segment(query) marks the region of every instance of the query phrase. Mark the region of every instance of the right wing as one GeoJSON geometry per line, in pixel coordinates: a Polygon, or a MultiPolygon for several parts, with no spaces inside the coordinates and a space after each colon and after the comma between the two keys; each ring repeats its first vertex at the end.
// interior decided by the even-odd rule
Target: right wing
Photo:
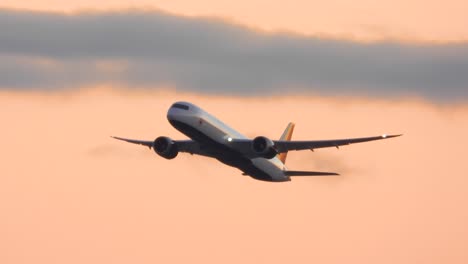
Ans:
{"type": "MultiPolygon", "coordinates": [[[[400,136],[402,135],[384,135],[380,136],[357,138],[344,139],[324,140],[302,141],[273,140],[275,150],[279,153],[283,153],[294,150],[306,150],[308,149],[313,151],[314,149],[330,147],[334,147],[338,148],[340,146],[370,141],[386,139],[400,136]]],[[[232,139],[228,144],[233,148],[250,158],[258,157],[258,154],[254,153],[252,149],[252,139],[232,139]]]]}
{"type": "MultiPolygon", "coordinates": [[[[192,154],[198,154],[202,155],[203,153],[200,149],[200,145],[196,141],[190,140],[173,140],[174,144],[176,144],[177,148],[178,151],[182,152],[186,152],[192,154]]],[[[151,149],[153,146],[153,142],[155,141],[149,141],[132,139],[117,137],[111,136],[112,138],[130,143],[141,145],[148,147],[151,149]]]]}
{"type": "Polygon", "coordinates": [[[286,152],[292,150],[303,150],[308,149],[313,150],[319,148],[334,147],[338,148],[340,146],[352,144],[357,143],[379,140],[401,136],[402,135],[384,135],[380,136],[369,137],[357,138],[343,139],[327,140],[305,141],[284,141],[280,140],[278,141],[274,141],[275,148],[279,153],[286,152]]]}

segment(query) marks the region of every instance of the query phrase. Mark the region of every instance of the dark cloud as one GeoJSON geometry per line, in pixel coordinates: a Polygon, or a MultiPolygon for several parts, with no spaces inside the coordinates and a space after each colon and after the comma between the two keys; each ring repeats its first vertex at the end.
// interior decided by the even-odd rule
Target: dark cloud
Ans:
{"type": "Polygon", "coordinates": [[[421,44],[379,43],[369,44],[302,36],[284,33],[268,34],[215,19],[187,18],[154,11],[141,11],[133,10],[104,13],[80,13],[73,15],[39,12],[0,10],[0,87],[17,88],[59,88],[106,83],[116,83],[127,86],[154,87],[163,84],[170,84],[182,89],[229,94],[247,94],[269,92],[281,92],[287,88],[291,93],[307,91],[318,93],[372,95],[386,95],[415,94],[438,100],[465,100],[468,96],[468,44],[421,44]]]}

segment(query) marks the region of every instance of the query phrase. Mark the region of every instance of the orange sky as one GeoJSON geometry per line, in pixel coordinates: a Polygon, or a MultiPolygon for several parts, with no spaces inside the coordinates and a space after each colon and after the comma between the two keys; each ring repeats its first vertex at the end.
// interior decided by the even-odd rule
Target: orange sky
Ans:
{"type": "MultiPolygon", "coordinates": [[[[306,96],[247,98],[188,94],[172,89],[136,90],[92,88],[69,91],[0,91],[0,264],[45,263],[314,263],[468,263],[468,184],[466,158],[468,108],[467,104],[443,105],[402,97],[389,99],[306,96]],[[177,139],[186,138],[169,125],[165,117],[167,109],[175,100],[186,100],[197,104],[250,137],[263,136],[278,138],[289,121],[297,123],[293,139],[320,139],[379,135],[385,133],[404,133],[403,137],[333,149],[289,153],[287,167],[297,170],[339,171],[341,177],[301,177],[287,183],[265,183],[243,176],[237,170],[210,159],[182,154],[172,161],[164,160],[148,149],[112,140],[110,135],[148,139],[163,135],[177,139]]],[[[146,1],[67,1],[45,0],[17,1],[3,0],[0,7],[65,12],[135,8],[161,9],[175,14],[194,16],[215,16],[263,30],[285,30],[299,33],[365,40],[397,39],[407,41],[468,41],[467,0],[433,1],[289,1],[281,4],[263,0],[245,1],[146,1]]],[[[103,62],[98,67],[118,72],[120,68],[103,62]]],[[[57,67],[53,61],[38,59],[37,63],[57,67]]]]}
{"type": "Polygon", "coordinates": [[[392,1],[388,0],[384,1],[357,0],[351,1],[344,0],[318,1],[295,0],[284,2],[275,2],[263,0],[241,1],[212,0],[190,1],[184,0],[162,1],[137,0],[131,1],[111,1],[99,2],[87,0],[75,1],[43,0],[18,1],[10,0],[5,0],[0,3],[0,7],[55,11],[74,11],[82,9],[97,9],[101,10],[131,8],[155,8],[164,10],[177,14],[195,16],[213,16],[220,17],[265,30],[283,30],[316,35],[323,35],[341,38],[349,38],[361,40],[395,39],[409,41],[435,41],[439,42],[468,40],[468,19],[466,15],[468,8],[468,2],[464,0],[449,0],[445,1],[433,0],[392,1]]]}
{"type": "Polygon", "coordinates": [[[246,98],[202,96],[164,91],[115,91],[107,89],[93,89],[73,92],[42,93],[0,92],[0,118],[2,125],[0,158],[0,263],[10,264],[25,263],[298,263],[468,263],[467,167],[465,162],[468,110],[467,106],[441,106],[415,100],[391,100],[309,97],[246,98]],[[289,121],[296,122],[295,139],[318,139],[376,135],[384,133],[405,133],[401,138],[331,149],[289,153],[287,165],[292,169],[337,171],[343,174],[339,177],[302,177],[287,183],[265,183],[241,176],[239,172],[210,159],[182,154],[172,161],[164,160],[147,149],[109,139],[109,135],[151,139],[163,134],[177,139],[185,138],[169,125],[165,118],[166,109],[174,100],[187,100],[198,104],[248,136],[262,135],[277,139],[289,121]]]}

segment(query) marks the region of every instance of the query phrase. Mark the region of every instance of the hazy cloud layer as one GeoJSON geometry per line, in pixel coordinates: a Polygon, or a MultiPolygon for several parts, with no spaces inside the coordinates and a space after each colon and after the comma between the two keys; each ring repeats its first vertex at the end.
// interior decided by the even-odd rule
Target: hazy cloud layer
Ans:
{"type": "Polygon", "coordinates": [[[468,44],[433,45],[389,43],[367,44],[302,36],[283,33],[267,34],[214,19],[187,18],[154,11],[128,11],[104,13],[81,13],[73,15],[39,12],[0,10],[0,87],[17,89],[48,88],[66,88],[104,83],[112,83],[132,87],[154,87],[162,84],[175,86],[180,89],[227,94],[257,94],[266,91],[273,93],[283,91],[341,94],[386,95],[415,94],[438,100],[465,100],[468,96],[468,44]]]}

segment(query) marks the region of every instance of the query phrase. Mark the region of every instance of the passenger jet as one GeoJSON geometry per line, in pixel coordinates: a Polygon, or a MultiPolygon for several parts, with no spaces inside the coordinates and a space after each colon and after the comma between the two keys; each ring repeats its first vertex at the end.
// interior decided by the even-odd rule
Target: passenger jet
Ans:
{"type": "Polygon", "coordinates": [[[264,136],[260,136],[250,139],[228,126],[196,105],[186,102],[176,102],[168,109],[167,118],[171,125],[191,139],[192,140],[173,140],[168,137],[161,136],[152,141],[139,140],[117,137],[113,138],[131,143],[142,145],[151,148],[159,155],[167,159],[174,159],[180,151],[214,158],[227,165],[238,168],[244,174],[258,180],[277,182],[290,181],[292,176],[321,176],[340,175],[332,172],[296,171],[287,169],[285,163],[288,151],[295,150],[312,150],[320,148],[335,147],[351,144],[396,137],[402,135],[385,135],[370,137],[343,139],[303,141],[290,141],[294,127],[294,123],[289,123],[279,140],[272,140],[264,136]]]}

